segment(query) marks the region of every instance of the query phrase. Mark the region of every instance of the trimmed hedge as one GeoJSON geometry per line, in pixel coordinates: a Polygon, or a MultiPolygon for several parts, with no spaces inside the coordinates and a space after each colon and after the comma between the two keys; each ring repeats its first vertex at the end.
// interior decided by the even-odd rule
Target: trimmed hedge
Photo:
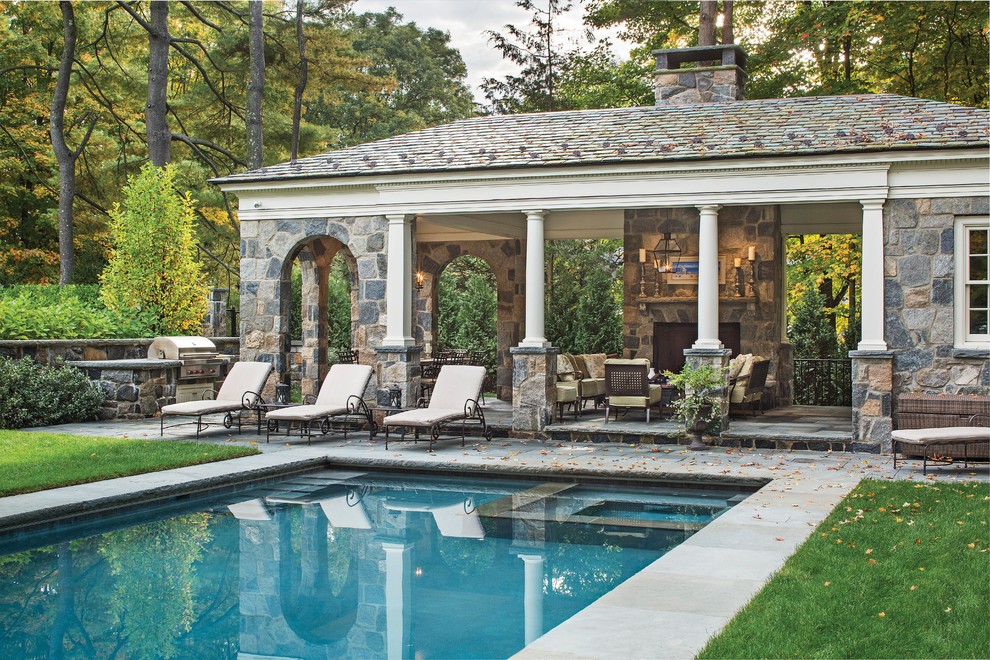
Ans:
{"type": "Polygon", "coordinates": [[[26,340],[39,339],[100,339],[146,337],[153,336],[147,318],[137,313],[122,315],[107,309],[99,299],[99,288],[95,285],[23,285],[0,288],[0,339],[26,340]]]}
{"type": "Polygon", "coordinates": [[[78,369],[64,364],[42,365],[29,358],[16,360],[0,356],[0,429],[14,429],[90,420],[95,418],[105,399],[103,392],[78,369]]]}

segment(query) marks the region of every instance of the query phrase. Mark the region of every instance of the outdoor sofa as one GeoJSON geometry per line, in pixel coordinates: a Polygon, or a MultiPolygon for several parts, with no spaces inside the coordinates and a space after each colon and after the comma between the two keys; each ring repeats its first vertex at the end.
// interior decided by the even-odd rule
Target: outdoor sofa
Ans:
{"type": "Polygon", "coordinates": [[[231,367],[219,391],[204,393],[204,399],[166,405],[162,407],[160,417],[160,433],[164,436],[164,422],[166,417],[180,416],[196,418],[196,436],[209,425],[202,424],[202,418],[207,415],[225,413],[223,423],[226,428],[231,428],[236,419],[239,434],[241,430],[241,412],[256,409],[258,403],[262,402],[260,394],[272,370],[271,363],[255,362],[236,362],[231,367]]]}

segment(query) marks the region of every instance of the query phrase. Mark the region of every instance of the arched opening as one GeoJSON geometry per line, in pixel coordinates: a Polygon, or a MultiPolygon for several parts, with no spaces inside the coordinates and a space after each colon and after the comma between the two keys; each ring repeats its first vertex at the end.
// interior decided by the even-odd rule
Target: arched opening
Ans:
{"type": "Polygon", "coordinates": [[[304,395],[315,395],[332,362],[337,360],[338,351],[351,348],[355,341],[356,317],[356,262],[349,250],[344,244],[330,237],[321,237],[300,245],[289,260],[285,280],[290,293],[287,304],[282,307],[286,325],[286,352],[288,356],[287,372],[283,380],[289,384],[293,401],[300,401],[304,395]]]}
{"type": "Polygon", "coordinates": [[[485,392],[493,392],[497,361],[498,342],[497,319],[498,304],[496,279],[493,270],[485,260],[471,255],[462,255],[450,261],[441,271],[436,289],[436,327],[434,351],[467,351],[471,360],[486,367],[488,374],[485,386],[485,392]]]}

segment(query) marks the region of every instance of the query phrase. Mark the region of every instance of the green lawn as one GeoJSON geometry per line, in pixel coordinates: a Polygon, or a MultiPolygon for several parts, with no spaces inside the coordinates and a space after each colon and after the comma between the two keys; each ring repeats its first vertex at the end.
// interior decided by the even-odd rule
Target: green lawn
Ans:
{"type": "Polygon", "coordinates": [[[857,487],[763,589],[700,654],[702,658],[990,658],[990,525],[990,484],[919,483],[866,480],[857,487]]]}
{"type": "Polygon", "coordinates": [[[154,441],[135,439],[91,437],[49,433],[0,430],[0,496],[22,493],[221,460],[259,453],[256,448],[230,445],[218,445],[181,441],[154,441]]]}

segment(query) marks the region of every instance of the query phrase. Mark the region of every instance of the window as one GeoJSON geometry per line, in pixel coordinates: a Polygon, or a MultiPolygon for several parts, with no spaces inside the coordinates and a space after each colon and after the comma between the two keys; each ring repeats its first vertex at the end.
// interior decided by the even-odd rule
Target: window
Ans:
{"type": "Polygon", "coordinates": [[[990,220],[986,218],[957,218],[955,226],[955,348],[990,349],[990,220]]]}

